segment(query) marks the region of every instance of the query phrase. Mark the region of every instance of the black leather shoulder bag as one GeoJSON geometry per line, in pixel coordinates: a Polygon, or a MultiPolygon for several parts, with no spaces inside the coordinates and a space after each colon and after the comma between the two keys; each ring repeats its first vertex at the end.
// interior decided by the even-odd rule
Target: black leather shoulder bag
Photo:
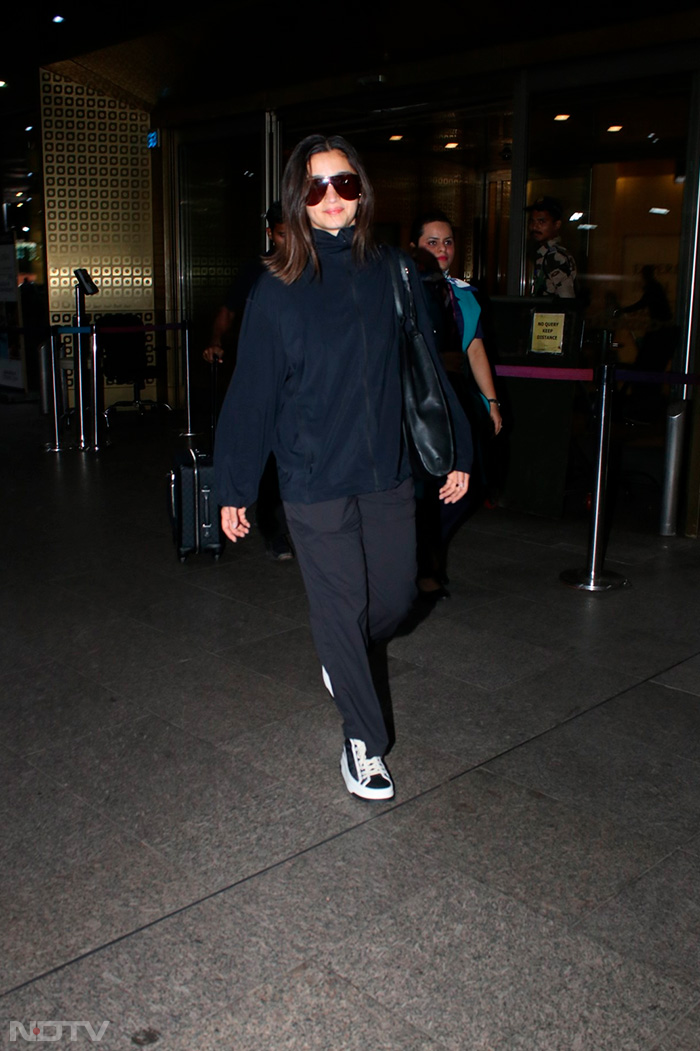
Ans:
{"type": "Polygon", "coordinates": [[[455,459],[455,447],[452,423],[445,393],[433,358],[417,323],[415,305],[408,269],[399,255],[392,252],[388,257],[400,330],[400,351],[403,397],[403,423],[404,435],[415,475],[427,474],[432,477],[441,477],[452,471],[455,459]]]}

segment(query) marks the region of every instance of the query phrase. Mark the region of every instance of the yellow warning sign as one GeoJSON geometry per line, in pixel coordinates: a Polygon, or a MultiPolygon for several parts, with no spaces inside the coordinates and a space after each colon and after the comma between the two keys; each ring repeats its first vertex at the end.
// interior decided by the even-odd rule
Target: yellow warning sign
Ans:
{"type": "Polygon", "coordinates": [[[534,353],[563,354],[565,313],[533,313],[532,337],[530,351],[534,353]]]}

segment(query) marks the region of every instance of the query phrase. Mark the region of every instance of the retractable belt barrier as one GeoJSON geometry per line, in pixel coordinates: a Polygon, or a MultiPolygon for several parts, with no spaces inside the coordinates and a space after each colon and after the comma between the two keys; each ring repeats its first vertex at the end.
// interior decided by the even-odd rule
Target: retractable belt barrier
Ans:
{"type": "MultiPolygon", "coordinates": [[[[565,570],[559,575],[562,583],[579,590],[602,591],[629,586],[629,581],[622,575],[604,570],[603,536],[605,503],[606,499],[612,394],[613,385],[617,382],[675,385],[697,385],[700,381],[700,374],[669,372],[644,372],[605,363],[599,367],[597,374],[590,368],[561,368],[549,366],[527,366],[495,365],[494,372],[501,377],[591,382],[597,379],[599,389],[598,410],[598,442],[594,498],[591,511],[591,522],[587,565],[585,569],[565,570]]],[[[670,523],[675,502],[672,495],[665,494],[663,520],[663,535],[673,535],[670,523]]],[[[678,443],[680,430],[674,416],[675,429],[671,434],[673,442],[678,443]]]]}
{"type": "Polygon", "coordinates": [[[73,370],[76,376],[76,398],[79,402],[79,438],[77,448],[83,450],[99,451],[98,421],[98,352],[97,341],[98,333],[114,334],[148,332],[180,331],[184,333],[184,342],[187,436],[192,436],[191,415],[189,337],[190,325],[188,321],[167,323],[122,326],[78,325],[54,325],[49,328],[51,359],[51,390],[53,406],[53,443],[47,443],[46,450],[52,452],[59,452],[63,449],[60,439],[59,422],[61,414],[59,404],[61,384],[60,379],[61,364],[57,338],[67,335],[73,335],[73,370]],[[83,361],[81,343],[81,336],[89,336],[91,341],[92,373],[91,402],[93,424],[92,431],[92,446],[86,442],[83,425],[83,361]]]}

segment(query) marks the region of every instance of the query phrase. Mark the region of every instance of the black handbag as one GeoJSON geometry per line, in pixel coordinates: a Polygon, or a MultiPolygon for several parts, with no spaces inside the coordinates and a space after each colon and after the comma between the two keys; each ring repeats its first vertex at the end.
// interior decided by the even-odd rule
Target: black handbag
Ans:
{"type": "Polygon", "coordinates": [[[443,477],[453,470],[455,458],[455,447],[452,423],[446,396],[433,358],[417,323],[414,299],[407,268],[400,259],[390,259],[390,267],[400,331],[400,354],[403,396],[403,423],[404,435],[414,474],[443,477]],[[397,269],[401,274],[403,293],[398,278],[397,269]]]}

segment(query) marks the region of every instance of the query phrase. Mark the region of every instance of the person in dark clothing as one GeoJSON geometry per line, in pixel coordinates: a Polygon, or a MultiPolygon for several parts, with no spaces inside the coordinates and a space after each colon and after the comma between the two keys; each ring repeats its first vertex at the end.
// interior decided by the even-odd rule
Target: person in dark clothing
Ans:
{"type": "MultiPolygon", "coordinates": [[[[456,253],[453,224],[444,212],[434,209],[417,216],[412,225],[410,246],[420,272],[433,325],[437,347],[451,383],[470,421],[475,449],[475,468],[472,475],[470,496],[486,491],[485,440],[480,440],[482,430],[488,428],[489,435],[498,435],[502,428],[502,419],[490,364],[485,349],[480,318],[481,310],[472,285],[449,274],[456,253]]],[[[431,480],[420,480],[417,485],[417,540],[419,597],[424,603],[433,604],[449,595],[446,585],[446,561],[448,540],[468,512],[467,501],[448,508],[437,499],[437,485],[431,480]]]]}
{"type": "MultiPolygon", "coordinates": [[[[673,324],[673,315],[664,288],[655,277],[654,265],[644,265],[641,270],[643,292],[639,300],[614,312],[614,317],[646,310],[648,317],[648,329],[637,342],[637,353],[631,368],[639,372],[665,372],[671,361],[678,341],[679,331],[673,324]]],[[[628,395],[624,415],[631,421],[650,423],[660,418],[663,412],[664,400],[661,384],[633,384],[624,392],[628,395]]]]}
{"type": "MultiPolygon", "coordinates": [[[[270,257],[285,240],[285,225],[280,201],[274,201],[266,213],[266,232],[271,246],[264,258],[258,258],[243,270],[228,292],[225,300],[214,319],[210,343],[203,353],[204,360],[210,363],[224,358],[223,340],[237,322],[241,321],[250,289],[265,270],[264,259],[270,257]]],[[[260,480],[256,505],[256,522],[264,540],[267,554],[273,561],[282,562],[292,560],[294,556],[288,539],[288,528],[282,505],[274,457],[271,453],[260,480]]]]}
{"type": "Polygon", "coordinates": [[[655,267],[651,265],[644,265],[641,270],[641,274],[643,285],[643,292],[641,298],[634,303],[615,311],[615,316],[635,312],[646,309],[648,313],[651,324],[656,328],[670,324],[672,320],[672,312],[666,294],[662,285],[655,277],[655,267]]]}
{"type": "MultiPolygon", "coordinates": [[[[395,311],[391,270],[397,258],[375,246],[372,233],[373,192],[358,154],[342,137],[309,136],[296,146],[284,172],[282,201],[288,236],[249,295],[239,342],[238,364],[221,413],[216,442],[217,483],[224,533],[235,543],[250,532],[247,511],[270,448],[275,452],[284,506],[308,596],[312,633],[326,684],[342,716],[345,742],[341,755],[341,772],[348,791],[366,800],[383,800],[394,796],[394,785],[383,759],[390,741],[367,658],[369,643],[390,636],[408,612],[415,594],[415,536],[413,482],[403,441],[398,319],[395,311]]],[[[441,488],[441,499],[452,504],[466,495],[471,464],[471,439],[468,424],[450,391],[436,354],[420,283],[412,263],[407,259],[419,322],[444,380],[453,416],[457,453],[456,464],[441,488]]]]}

